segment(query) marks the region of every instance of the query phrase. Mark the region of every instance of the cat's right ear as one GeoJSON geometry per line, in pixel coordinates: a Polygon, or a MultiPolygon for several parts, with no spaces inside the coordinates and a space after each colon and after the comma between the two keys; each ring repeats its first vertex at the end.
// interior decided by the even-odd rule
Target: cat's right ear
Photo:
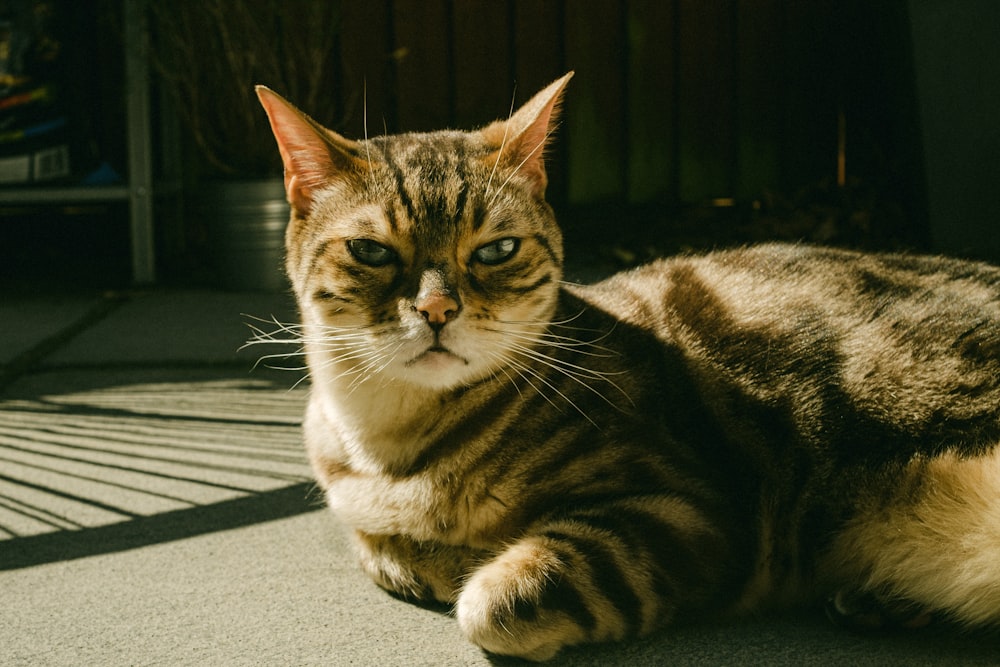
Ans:
{"type": "Polygon", "coordinates": [[[323,127],[269,88],[258,85],[255,89],[259,99],[267,114],[284,166],[284,179],[287,198],[294,211],[301,217],[306,216],[312,208],[316,191],[336,179],[355,178],[364,173],[364,161],[358,157],[359,145],[323,127]]]}

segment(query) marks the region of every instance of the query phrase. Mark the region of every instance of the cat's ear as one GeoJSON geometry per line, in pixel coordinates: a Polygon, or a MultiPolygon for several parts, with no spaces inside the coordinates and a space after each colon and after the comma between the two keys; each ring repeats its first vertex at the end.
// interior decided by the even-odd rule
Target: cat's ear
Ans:
{"type": "Polygon", "coordinates": [[[267,114],[283,162],[285,187],[288,201],[299,216],[306,216],[311,209],[316,191],[336,179],[357,178],[364,173],[364,160],[359,157],[361,146],[324,127],[300,111],[279,95],[265,86],[256,86],[257,95],[267,114]]]}
{"type": "Polygon", "coordinates": [[[574,72],[571,71],[539,92],[505,121],[497,121],[481,130],[487,141],[499,148],[486,159],[495,164],[499,164],[518,171],[520,175],[528,177],[533,186],[533,195],[543,196],[547,183],[547,177],[544,165],[544,148],[558,121],[564,89],[574,72]]]}

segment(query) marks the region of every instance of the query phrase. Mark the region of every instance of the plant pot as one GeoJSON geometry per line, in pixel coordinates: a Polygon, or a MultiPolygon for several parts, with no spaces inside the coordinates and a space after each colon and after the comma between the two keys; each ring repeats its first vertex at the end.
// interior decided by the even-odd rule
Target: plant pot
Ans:
{"type": "Polygon", "coordinates": [[[199,195],[196,207],[208,230],[219,281],[224,288],[234,290],[279,292],[288,289],[288,283],[284,270],[284,234],[290,215],[282,178],[259,180],[227,181],[208,183],[199,195]]]}

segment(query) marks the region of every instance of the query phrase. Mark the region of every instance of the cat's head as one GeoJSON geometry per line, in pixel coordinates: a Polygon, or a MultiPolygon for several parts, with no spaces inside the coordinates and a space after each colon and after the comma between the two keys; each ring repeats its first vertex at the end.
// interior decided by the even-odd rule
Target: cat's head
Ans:
{"type": "Polygon", "coordinates": [[[547,181],[542,154],[555,123],[562,94],[572,72],[546,87],[506,120],[469,132],[448,131],[383,136],[361,141],[352,141],[324,128],[266,87],[257,90],[270,121],[284,163],[286,192],[293,211],[286,237],[286,267],[309,332],[310,353],[326,359],[312,359],[357,382],[375,375],[442,390],[506,371],[543,331],[555,307],[563,262],[561,234],[544,195],[547,181]]]}

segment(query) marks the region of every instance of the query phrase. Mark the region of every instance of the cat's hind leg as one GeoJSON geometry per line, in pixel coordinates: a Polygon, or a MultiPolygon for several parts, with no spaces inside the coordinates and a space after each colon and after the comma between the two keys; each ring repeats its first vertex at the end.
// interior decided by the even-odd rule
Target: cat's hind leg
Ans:
{"type": "Polygon", "coordinates": [[[671,619],[681,607],[706,597],[716,584],[717,566],[724,552],[723,541],[712,522],[684,500],[665,496],[625,499],[577,510],[540,523],[472,573],[459,595],[456,611],[460,627],[470,640],[489,652],[535,660],[548,660],[566,646],[645,635],[671,619]]]}
{"type": "Polygon", "coordinates": [[[849,594],[840,591],[841,607],[851,609],[843,600],[861,595],[885,602],[889,610],[906,607],[913,612],[901,625],[916,625],[930,613],[967,626],[1000,626],[1000,446],[985,456],[972,458],[950,454],[912,462],[901,477],[900,489],[887,504],[870,508],[851,521],[835,542],[830,561],[839,580],[851,582],[849,594]]]}

